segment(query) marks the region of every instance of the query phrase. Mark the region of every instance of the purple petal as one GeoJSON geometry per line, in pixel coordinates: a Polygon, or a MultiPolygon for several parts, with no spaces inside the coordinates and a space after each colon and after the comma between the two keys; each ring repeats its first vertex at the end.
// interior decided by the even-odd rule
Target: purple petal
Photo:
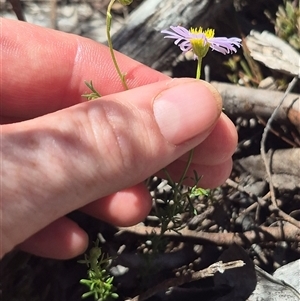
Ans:
{"type": "Polygon", "coordinates": [[[170,27],[173,31],[181,36],[186,39],[190,37],[191,33],[185,28],[181,26],[170,26],[170,27]]]}
{"type": "Polygon", "coordinates": [[[167,30],[163,30],[160,32],[168,35],[163,38],[183,39],[187,39],[190,38],[190,34],[191,35],[189,31],[183,27],[179,26],[170,26],[171,30],[173,30],[174,31],[167,30]]]}
{"type": "Polygon", "coordinates": [[[178,46],[180,47],[181,51],[186,52],[192,49],[192,46],[190,42],[188,41],[184,41],[179,45],[178,46]]]}
{"type": "Polygon", "coordinates": [[[184,27],[180,26],[170,26],[170,30],[162,30],[161,32],[167,35],[163,38],[175,39],[174,44],[180,47],[181,51],[186,52],[192,49],[193,47],[191,43],[191,39],[202,40],[204,47],[208,42],[211,49],[215,50],[223,54],[229,54],[227,53],[237,52],[237,48],[241,47],[241,39],[233,37],[233,38],[220,37],[214,38],[207,38],[204,32],[198,33],[192,33],[184,27]]]}
{"type": "Polygon", "coordinates": [[[174,44],[179,46],[182,51],[184,52],[188,51],[192,48],[191,44],[189,40],[190,35],[191,35],[189,31],[183,27],[179,26],[170,26],[170,28],[174,31],[164,30],[163,30],[160,32],[168,35],[163,37],[166,38],[175,39],[174,44]]]}
{"type": "Polygon", "coordinates": [[[169,35],[163,37],[166,38],[179,39],[177,38],[183,39],[183,37],[173,32],[167,31],[161,31],[161,32],[169,35]]]}
{"type": "Polygon", "coordinates": [[[215,38],[208,39],[209,44],[210,42],[210,47],[214,50],[215,50],[223,54],[226,54],[234,52],[235,54],[237,51],[237,49],[235,47],[239,48],[241,45],[241,39],[237,38],[232,38],[219,37],[215,38]]]}

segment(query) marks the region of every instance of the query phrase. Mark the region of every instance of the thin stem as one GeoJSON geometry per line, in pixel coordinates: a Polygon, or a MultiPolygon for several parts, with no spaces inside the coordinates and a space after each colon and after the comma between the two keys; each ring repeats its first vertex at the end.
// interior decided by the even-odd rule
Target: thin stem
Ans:
{"type": "Polygon", "coordinates": [[[281,100],[270,117],[266,125],[262,135],[261,142],[260,146],[261,156],[265,165],[266,170],[269,181],[269,186],[271,195],[271,199],[272,205],[276,208],[278,208],[278,206],[275,193],[275,189],[273,183],[271,168],[271,155],[268,159],[266,153],[266,139],[271,127],[271,124],[275,118],[276,115],[288,94],[291,91],[298,80],[297,76],[295,76],[291,82],[289,84],[281,100]]]}
{"type": "MultiPolygon", "coordinates": [[[[179,192],[180,186],[181,186],[183,182],[186,177],[187,172],[191,164],[193,156],[194,150],[193,148],[191,151],[190,149],[188,160],[186,165],[185,168],[184,172],[182,174],[180,179],[178,183],[174,185],[174,201],[176,204],[178,194],[179,192]]],[[[174,183],[171,177],[166,168],[163,169],[167,177],[168,181],[171,181],[169,182],[174,183]]]]}
{"type": "Polygon", "coordinates": [[[127,90],[129,89],[127,84],[126,81],[125,76],[121,71],[118,65],[115,55],[112,43],[112,41],[110,33],[112,18],[111,13],[111,9],[115,1],[116,0],[111,0],[109,4],[107,9],[106,20],[106,33],[107,35],[108,45],[113,62],[113,63],[120,78],[124,88],[127,90]]]}
{"type": "MultiPolygon", "coordinates": [[[[184,172],[182,174],[180,179],[178,183],[174,185],[174,201],[176,204],[177,200],[178,194],[181,186],[186,177],[186,175],[191,164],[193,156],[194,150],[193,148],[191,151],[190,149],[188,160],[186,165],[185,168],[184,172]]],[[[163,169],[167,177],[168,181],[171,181],[171,183],[174,183],[170,176],[170,175],[165,168],[163,169]]]]}
{"type": "MultiPolygon", "coordinates": [[[[190,149],[188,160],[184,170],[178,183],[174,183],[171,177],[166,168],[163,169],[165,173],[168,180],[172,186],[174,191],[174,201],[175,205],[176,205],[180,196],[180,187],[185,179],[189,168],[192,162],[193,155],[194,151],[194,149],[192,149],[191,151],[190,149]]],[[[161,221],[162,226],[161,227],[161,236],[168,230],[166,226],[164,230],[163,228],[164,222],[163,218],[161,221]]],[[[170,221],[169,219],[166,223],[167,226],[170,221]]],[[[174,214],[171,215],[174,216],[174,214]]]]}
{"type": "Polygon", "coordinates": [[[182,185],[183,182],[186,177],[187,172],[191,164],[193,156],[194,150],[193,148],[192,150],[190,150],[187,164],[186,165],[185,169],[179,181],[177,187],[178,185],[178,187],[182,185]]]}
{"type": "Polygon", "coordinates": [[[199,57],[198,59],[197,70],[196,75],[196,79],[200,79],[201,75],[202,60],[203,59],[199,57]]]}
{"type": "Polygon", "coordinates": [[[171,187],[174,183],[169,173],[166,168],[163,168],[163,170],[166,175],[167,179],[166,180],[170,183],[171,187]]]}

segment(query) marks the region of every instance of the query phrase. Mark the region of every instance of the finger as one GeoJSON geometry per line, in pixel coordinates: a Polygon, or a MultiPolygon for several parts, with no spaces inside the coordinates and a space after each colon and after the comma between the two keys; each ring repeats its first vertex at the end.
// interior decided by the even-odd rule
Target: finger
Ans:
{"type": "MultiPolygon", "coordinates": [[[[232,122],[223,112],[216,125],[213,130],[207,138],[199,145],[194,149],[193,159],[193,163],[208,166],[217,165],[226,161],[232,157],[236,148],[238,138],[235,126],[232,122]]],[[[185,154],[181,159],[186,163],[188,159],[188,154],[185,154]]]]}
{"type": "MultiPolygon", "coordinates": [[[[7,121],[11,118],[23,120],[35,117],[61,109],[84,101],[81,95],[89,91],[83,82],[93,80],[94,85],[102,95],[106,95],[124,90],[116,71],[107,47],[91,40],[74,35],[39,27],[28,23],[11,20],[0,19],[1,25],[1,73],[0,86],[3,120],[7,121]],[[30,36],[30,43],[27,41],[30,36]]],[[[126,78],[129,88],[135,87],[159,81],[168,77],[141,64],[119,53],[115,53],[121,70],[126,74],[126,78]]]]}
{"type": "Polygon", "coordinates": [[[84,212],[92,216],[117,226],[122,226],[124,227],[131,226],[137,223],[146,218],[151,209],[152,205],[151,197],[147,189],[144,184],[139,184],[133,187],[128,188],[113,194],[100,199],[89,204],[80,209],[84,212]]]}
{"type": "Polygon", "coordinates": [[[35,233],[39,229],[68,213],[93,201],[141,182],[158,170],[169,164],[200,143],[209,135],[217,121],[221,111],[220,97],[210,85],[202,81],[189,79],[179,79],[160,82],[104,97],[94,101],[82,103],[54,113],[18,124],[2,125],[2,193],[8,198],[2,202],[6,213],[3,217],[3,232],[12,234],[4,239],[10,247],[35,233]],[[25,228],[21,224],[31,216],[33,221],[25,228]],[[21,228],[22,232],[10,233],[10,228],[21,228]],[[33,217],[34,211],[39,213],[33,217]],[[12,220],[17,223],[12,225],[12,220]]]}
{"type": "Polygon", "coordinates": [[[86,233],[74,222],[66,217],[62,217],[50,224],[40,231],[33,235],[25,241],[18,246],[18,248],[29,253],[39,256],[57,259],[67,259],[72,258],[81,254],[86,250],[88,243],[88,237],[86,233]]]}
{"type": "MultiPolygon", "coordinates": [[[[66,217],[62,217],[29,238],[17,247],[26,252],[39,256],[57,259],[69,259],[83,253],[86,249],[88,240],[87,235],[76,223],[66,217]]],[[[85,213],[113,224],[124,227],[133,225],[144,219],[150,211],[152,205],[152,201],[149,192],[144,184],[139,184],[134,187],[128,188],[97,201],[93,202],[80,209],[85,213]]]]}

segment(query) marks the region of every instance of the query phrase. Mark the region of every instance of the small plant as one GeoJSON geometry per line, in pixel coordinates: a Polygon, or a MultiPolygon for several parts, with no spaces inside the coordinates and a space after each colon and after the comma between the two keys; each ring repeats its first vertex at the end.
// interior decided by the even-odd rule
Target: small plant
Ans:
{"type": "MultiPolygon", "coordinates": [[[[288,43],[297,50],[300,50],[300,10],[298,2],[299,1],[285,0],[284,5],[279,5],[276,14],[276,18],[268,11],[264,11],[267,17],[274,26],[276,35],[288,43]]],[[[243,58],[239,55],[235,55],[227,60],[224,64],[226,66],[230,69],[231,73],[227,75],[228,79],[235,84],[241,83],[243,85],[247,87],[258,87],[264,77],[259,64],[251,57],[248,48],[244,46],[243,51],[243,58]]],[[[276,84],[278,90],[284,90],[287,86],[286,79],[284,77],[275,80],[276,84]]]]}
{"type": "Polygon", "coordinates": [[[237,55],[234,56],[223,63],[226,66],[230,69],[231,73],[227,74],[228,79],[233,83],[236,84],[240,83],[240,79],[243,86],[252,87],[258,87],[259,84],[264,78],[260,68],[259,64],[253,60],[253,59],[250,55],[249,50],[244,48],[244,58],[241,58],[241,56],[237,55]]]}
{"type": "MultiPolygon", "coordinates": [[[[159,236],[162,239],[165,232],[169,231],[173,231],[178,232],[183,226],[181,219],[178,217],[183,213],[188,213],[193,216],[197,214],[197,213],[193,205],[193,199],[200,196],[207,196],[209,191],[198,187],[201,179],[194,170],[194,177],[191,179],[196,182],[193,187],[187,187],[185,192],[183,189],[182,184],[185,179],[186,181],[186,176],[187,168],[178,183],[174,182],[171,178],[166,169],[165,172],[168,182],[171,187],[171,195],[170,199],[165,201],[166,204],[167,205],[161,208],[157,208],[156,213],[160,221],[161,229],[159,236]]],[[[192,158],[190,152],[190,161],[192,158]]],[[[189,166],[190,162],[186,165],[189,166]]]]}
{"type": "Polygon", "coordinates": [[[88,273],[88,279],[81,279],[80,283],[85,285],[89,287],[89,291],[83,294],[82,297],[83,299],[94,295],[94,299],[98,301],[107,301],[118,298],[118,294],[115,293],[116,288],[112,284],[114,277],[109,275],[108,270],[111,260],[111,259],[104,254],[99,246],[99,240],[97,240],[94,247],[89,251],[89,255],[85,254],[85,259],[77,262],[81,263],[86,264],[88,268],[87,275],[88,273]]]}
{"type": "Polygon", "coordinates": [[[93,92],[86,94],[84,94],[81,96],[87,98],[87,100],[93,100],[101,97],[100,93],[94,88],[92,81],[89,82],[85,81],[86,86],[93,92]]]}
{"type": "Polygon", "coordinates": [[[285,1],[285,5],[284,7],[280,5],[276,14],[275,29],[277,36],[288,42],[289,44],[297,50],[300,50],[300,11],[299,4],[298,8],[295,0],[293,5],[290,1],[285,1]]]}
{"type": "MultiPolygon", "coordinates": [[[[179,46],[183,53],[190,51],[194,53],[194,58],[197,62],[196,79],[201,79],[201,74],[202,60],[210,49],[222,53],[224,55],[237,52],[237,48],[241,48],[242,39],[234,37],[230,38],[222,37],[215,37],[215,30],[209,28],[204,30],[203,27],[187,29],[181,26],[170,26],[170,30],[164,30],[160,31],[166,36],[163,38],[173,39],[175,45],[179,46]]],[[[189,152],[189,157],[184,171],[178,183],[175,183],[165,168],[165,172],[168,181],[172,188],[173,197],[168,203],[165,210],[160,210],[157,212],[161,223],[161,227],[160,236],[162,237],[165,232],[170,230],[177,231],[183,227],[182,223],[178,216],[183,213],[188,213],[197,214],[193,205],[192,199],[199,196],[208,195],[209,192],[199,187],[199,183],[202,178],[194,170],[194,177],[191,179],[195,182],[193,187],[187,187],[187,192],[182,192],[182,186],[192,162],[194,149],[189,152]]]]}

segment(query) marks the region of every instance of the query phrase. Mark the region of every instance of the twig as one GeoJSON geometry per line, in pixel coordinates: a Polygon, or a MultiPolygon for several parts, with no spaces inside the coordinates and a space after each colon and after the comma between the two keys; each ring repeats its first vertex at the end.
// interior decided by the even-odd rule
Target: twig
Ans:
{"type": "Polygon", "coordinates": [[[296,83],[297,83],[298,79],[297,77],[294,77],[292,81],[289,84],[281,100],[270,117],[264,129],[261,141],[261,147],[260,149],[262,158],[264,162],[268,178],[269,178],[269,184],[271,196],[271,201],[274,207],[278,209],[278,205],[276,200],[275,191],[272,179],[271,168],[270,169],[271,157],[269,162],[267,159],[265,148],[266,140],[269,131],[271,127],[271,124],[274,120],[277,113],[279,109],[286,97],[290,92],[293,88],[296,83]]]}
{"type": "Polygon", "coordinates": [[[240,116],[248,118],[259,116],[265,120],[269,119],[284,96],[284,102],[280,106],[280,110],[277,111],[275,121],[285,124],[290,122],[294,124],[298,131],[300,131],[300,121],[299,123],[300,110],[299,103],[300,105],[299,94],[293,93],[286,95],[283,92],[243,87],[227,83],[211,82],[214,87],[218,90],[222,97],[223,101],[223,106],[227,115],[234,117],[240,116]]]}
{"type": "Polygon", "coordinates": [[[233,262],[223,263],[222,261],[212,264],[208,268],[192,273],[169,279],[168,279],[149,289],[145,292],[132,298],[126,301],[141,301],[145,300],[149,298],[158,292],[164,290],[166,290],[171,287],[178,286],[201,279],[214,276],[218,272],[222,273],[226,270],[241,267],[242,267],[246,264],[242,260],[232,261],[233,262]]]}
{"type": "MultiPolygon", "coordinates": [[[[244,215],[249,213],[255,209],[260,205],[258,202],[256,202],[252,204],[245,209],[241,211],[239,215],[244,215]]],[[[269,191],[266,195],[261,198],[261,200],[266,201],[270,196],[270,194],[269,191]]]]}
{"type": "MultiPolygon", "coordinates": [[[[275,206],[273,203],[268,205],[269,210],[272,212],[276,213],[286,221],[300,229],[300,221],[299,221],[287,214],[283,211],[277,206],[277,200],[275,206]]],[[[230,179],[228,179],[227,181],[226,179],[226,184],[242,192],[247,194],[252,198],[257,201],[260,206],[265,207],[266,207],[267,203],[266,204],[265,198],[261,198],[252,193],[248,191],[237,183],[230,179]]],[[[270,194],[271,196],[271,191],[270,194]]]]}
{"type": "Polygon", "coordinates": [[[18,19],[18,20],[22,21],[26,21],[22,6],[21,1],[22,0],[9,0],[12,6],[13,10],[15,13],[18,19]]]}
{"type": "Polygon", "coordinates": [[[50,0],[50,12],[51,28],[53,29],[57,29],[57,0],[50,0]]]}
{"type": "MultiPolygon", "coordinates": [[[[290,139],[286,137],[285,137],[277,131],[275,130],[271,127],[270,126],[269,131],[272,133],[276,136],[283,140],[284,141],[288,144],[293,147],[297,147],[300,145],[294,142],[290,139]]],[[[264,119],[258,116],[259,117],[257,117],[259,121],[262,125],[266,126],[266,123],[264,119]]]]}
{"type": "MultiPolygon", "coordinates": [[[[218,245],[229,246],[235,243],[236,244],[242,246],[249,246],[255,243],[274,241],[282,241],[282,240],[294,242],[300,242],[300,228],[290,223],[286,223],[281,227],[266,227],[262,226],[245,232],[225,233],[202,232],[202,231],[197,232],[186,228],[182,229],[177,232],[172,232],[164,233],[164,237],[173,241],[188,242],[198,244],[202,244],[209,243],[218,245]]],[[[157,227],[150,227],[139,225],[128,227],[129,228],[121,228],[119,232],[116,235],[118,236],[125,232],[133,233],[135,235],[142,236],[155,235],[159,235],[161,229],[157,227]]]]}

